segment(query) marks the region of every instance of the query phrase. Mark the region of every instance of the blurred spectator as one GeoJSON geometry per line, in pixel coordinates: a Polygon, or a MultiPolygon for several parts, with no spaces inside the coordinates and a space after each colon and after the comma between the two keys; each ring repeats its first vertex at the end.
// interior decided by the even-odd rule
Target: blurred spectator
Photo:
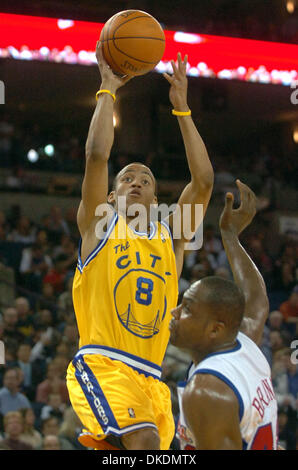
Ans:
{"type": "Polygon", "coordinates": [[[69,278],[67,282],[66,289],[63,293],[59,295],[57,303],[58,303],[58,319],[61,326],[65,326],[65,323],[70,321],[75,322],[75,317],[72,296],[73,276],[69,278]]]}
{"type": "Polygon", "coordinates": [[[209,224],[208,223],[205,227],[204,225],[203,243],[204,249],[208,254],[212,254],[215,258],[216,259],[219,254],[223,249],[222,243],[220,239],[219,238],[215,236],[215,229],[213,225],[209,224]]]}
{"type": "Polygon", "coordinates": [[[57,305],[57,296],[55,293],[54,287],[51,283],[47,283],[45,282],[42,286],[41,293],[35,304],[35,309],[38,311],[49,311],[52,317],[52,321],[57,318],[56,317],[58,308],[57,305]]]}
{"type": "Polygon", "coordinates": [[[284,319],[283,315],[279,310],[275,310],[275,311],[270,312],[267,323],[270,331],[278,331],[281,335],[284,340],[287,344],[290,344],[292,337],[292,332],[290,327],[289,329],[287,322],[284,321],[284,319]]]}
{"type": "Polygon", "coordinates": [[[57,345],[55,358],[57,362],[57,358],[63,357],[66,363],[66,359],[69,362],[73,357],[72,352],[68,344],[62,339],[58,345],[57,345]]]}
{"type": "Polygon", "coordinates": [[[289,422],[289,418],[286,407],[284,407],[279,409],[278,414],[278,418],[279,440],[279,445],[280,445],[286,450],[296,450],[296,441],[295,430],[294,430],[289,422]]]}
{"type": "Polygon", "coordinates": [[[285,342],[282,335],[281,335],[280,331],[270,331],[269,335],[272,352],[274,354],[279,351],[285,348],[286,347],[285,342]]]}
{"type": "Polygon", "coordinates": [[[35,401],[46,404],[48,403],[49,395],[52,393],[58,393],[61,397],[62,402],[67,404],[69,401],[68,392],[64,376],[62,379],[62,374],[59,365],[53,360],[47,365],[47,370],[46,379],[37,386],[35,401]]]}
{"type": "Polygon", "coordinates": [[[209,275],[210,273],[210,271],[208,271],[208,267],[209,267],[208,263],[204,262],[200,264],[195,264],[192,268],[190,274],[190,284],[192,284],[197,281],[209,275]]]}
{"type": "Polygon", "coordinates": [[[45,255],[48,254],[50,254],[51,246],[48,239],[48,235],[46,230],[40,229],[37,233],[36,235],[35,244],[36,245],[40,248],[45,255]]]}
{"type": "Polygon", "coordinates": [[[223,266],[220,266],[215,269],[214,274],[216,276],[223,277],[224,279],[231,280],[231,277],[230,270],[223,266]]]}
{"type": "Polygon", "coordinates": [[[293,409],[298,409],[297,404],[298,406],[298,369],[297,364],[291,361],[290,357],[288,360],[287,368],[287,372],[288,386],[289,393],[293,398],[293,409]]]}
{"type": "Polygon", "coordinates": [[[272,352],[270,340],[270,331],[269,327],[265,324],[264,327],[262,340],[260,346],[260,348],[267,360],[271,368],[272,366],[272,352]]]}
{"type": "Polygon", "coordinates": [[[33,450],[33,447],[29,444],[26,443],[21,440],[21,436],[24,428],[22,414],[17,411],[12,411],[7,413],[4,417],[4,424],[5,438],[2,443],[12,450],[33,450]]]}
{"type": "Polygon", "coordinates": [[[271,259],[266,252],[260,239],[252,235],[248,241],[247,250],[252,259],[255,263],[260,271],[267,285],[271,280],[271,276],[273,269],[273,264],[271,259]]]}
{"type": "Polygon", "coordinates": [[[5,113],[0,122],[0,153],[1,159],[8,163],[9,159],[9,155],[12,149],[13,141],[13,137],[15,129],[13,124],[11,123],[7,114],[6,115],[5,113]]]}
{"type": "Polygon", "coordinates": [[[22,243],[26,245],[34,243],[35,239],[35,229],[31,224],[29,218],[25,216],[21,216],[17,222],[16,228],[8,235],[8,240],[10,241],[22,243]]]}
{"type": "Polygon", "coordinates": [[[279,407],[286,407],[290,406],[294,411],[296,408],[296,404],[298,389],[297,382],[298,378],[297,373],[297,369],[296,365],[292,364],[291,359],[291,352],[287,349],[280,350],[278,355],[275,355],[274,358],[272,370],[272,378],[277,401],[279,407]]]}
{"type": "Polygon", "coordinates": [[[268,325],[271,331],[280,331],[283,327],[284,323],[284,319],[282,314],[280,311],[276,310],[269,313],[268,321],[268,325]]]}
{"type": "Polygon", "coordinates": [[[3,339],[6,344],[13,344],[14,347],[17,348],[17,345],[25,339],[25,335],[19,331],[17,329],[18,317],[18,313],[15,307],[9,307],[4,310],[3,315],[3,339]]]}
{"type": "Polygon", "coordinates": [[[34,401],[36,388],[38,384],[42,381],[45,371],[45,366],[44,361],[38,359],[32,360],[31,356],[32,348],[30,344],[26,343],[22,343],[18,346],[17,353],[17,361],[12,365],[21,369],[23,373],[23,379],[20,385],[21,391],[28,397],[30,401],[34,401]]]}
{"type": "Polygon", "coordinates": [[[42,445],[41,449],[44,450],[62,450],[59,438],[55,435],[48,435],[44,437],[42,441],[42,445]]]}
{"type": "MultiPolygon", "coordinates": [[[[47,327],[42,325],[41,326],[37,326],[35,334],[33,338],[34,342],[34,345],[32,349],[31,356],[31,360],[39,359],[44,360],[48,360],[54,356],[55,354],[56,347],[60,340],[61,335],[56,329],[51,326],[47,327]]],[[[47,310],[43,312],[48,312],[47,310]]]]}
{"type": "Polygon", "coordinates": [[[79,419],[71,406],[68,406],[64,411],[63,420],[60,426],[59,431],[59,436],[65,439],[76,449],[81,450],[86,448],[81,445],[78,440],[78,436],[80,435],[82,429],[82,425],[79,419]]]}
{"type": "Polygon", "coordinates": [[[185,266],[189,271],[196,264],[203,264],[208,275],[212,274],[215,269],[217,268],[217,264],[215,256],[211,253],[206,252],[204,245],[200,250],[190,252],[187,256],[186,260],[185,261],[185,266]]]}
{"type": "Polygon", "coordinates": [[[21,281],[23,286],[27,288],[37,292],[41,292],[42,280],[45,275],[52,266],[52,261],[50,257],[43,252],[42,248],[38,244],[34,244],[29,248],[25,248],[22,253],[22,256],[19,271],[21,275],[21,281]]]}
{"type": "Polygon", "coordinates": [[[24,394],[19,391],[19,379],[18,374],[15,368],[13,369],[7,369],[4,373],[3,382],[3,386],[0,390],[0,414],[5,415],[11,411],[16,411],[22,408],[30,408],[31,405],[28,399],[24,394]]]}
{"type": "MultiPolygon", "coordinates": [[[[15,295],[15,273],[13,268],[7,265],[0,261],[0,308],[8,306],[13,302],[15,295]]],[[[1,261],[1,254],[0,259],[1,261]]]]}
{"type": "Polygon", "coordinates": [[[33,335],[35,327],[34,322],[34,318],[32,314],[29,301],[26,297],[18,297],[15,302],[15,307],[17,311],[18,317],[18,321],[16,326],[16,330],[27,338],[29,338],[33,335]]]}
{"type": "Polygon", "coordinates": [[[61,254],[53,261],[54,265],[53,266],[48,272],[43,279],[43,284],[48,283],[52,285],[54,289],[55,294],[59,294],[63,292],[64,287],[64,283],[66,274],[66,270],[65,263],[68,259],[66,255],[62,254],[61,254]]]}
{"type": "Polygon", "coordinates": [[[42,437],[40,432],[34,426],[36,418],[34,412],[32,408],[24,409],[19,410],[22,415],[23,419],[23,431],[20,436],[20,440],[25,443],[32,446],[36,450],[40,448],[42,444],[42,437]]]}
{"type": "Polygon", "coordinates": [[[63,338],[62,338],[65,344],[67,345],[70,352],[72,356],[74,356],[78,349],[79,336],[78,335],[78,329],[76,323],[70,323],[65,326],[64,331],[63,338]]]}
{"type": "Polygon", "coordinates": [[[0,211],[0,240],[6,240],[6,238],[10,228],[9,224],[7,220],[6,214],[1,210],[0,211]]]}
{"type": "Polygon", "coordinates": [[[48,225],[48,229],[50,233],[51,237],[51,240],[54,241],[58,239],[63,233],[68,235],[70,234],[68,226],[64,218],[63,219],[61,208],[57,206],[53,206],[50,210],[48,225]]]}
{"type": "Polygon", "coordinates": [[[298,260],[298,252],[297,248],[298,244],[289,241],[282,246],[280,254],[275,262],[275,271],[276,281],[277,285],[281,285],[283,289],[289,292],[294,288],[298,280],[297,276],[298,260]]]}
{"type": "Polygon", "coordinates": [[[44,439],[49,436],[56,436],[59,440],[61,450],[74,450],[74,447],[68,440],[61,436],[59,436],[59,422],[57,418],[55,417],[49,417],[42,422],[42,434],[44,437],[44,439]]]}
{"type": "Polygon", "coordinates": [[[63,413],[65,409],[66,405],[62,402],[60,393],[51,393],[48,397],[48,403],[42,408],[40,416],[42,420],[44,420],[52,416],[58,417],[59,423],[62,421],[63,417],[63,413]]]}
{"type": "Polygon", "coordinates": [[[65,220],[69,229],[70,232],[73,239],[77,241],[75,242],[78,243],[80,236],[79,229],[78,231],[77,216],[77,209],[76,207],[72,207],[68,209],[67,208],[65,215],[65,220]]]}
{"type": "Polygon", "coordinates": [[[298,318],[298,285],[296,285],[292,291],[290,296],[287,301],[283,302],[280,306],[279,309],[283,316],[286,323],[295,325],[297,332],[298,318]]]}

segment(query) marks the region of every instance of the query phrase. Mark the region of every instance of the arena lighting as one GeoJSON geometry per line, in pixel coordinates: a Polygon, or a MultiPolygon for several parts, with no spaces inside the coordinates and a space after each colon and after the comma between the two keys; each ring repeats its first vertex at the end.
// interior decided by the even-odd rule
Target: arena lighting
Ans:
{"type": "Polygon", "coordinates": [[[54,155],[55,151],[54,146],[51,144],[49,144],[44,147],[44,152],[47,156],[52,157],[54,155]]]}
{"type": "Polygon", "coordinates": [[[298,125],[295,130],[293,132],[293,139],[296,144],[298,144],[298,125]]]}
{"type": "MultiPolygon", "coordinates": [[[[188,62],[187,75],[194,77],[219,78],[227,80],[237,79],[246,82],[267,83],[291,86],[298,78],[298,45],[227,37],[223,36],[207,35],[165,30],[166,44],[164,55],[154,70],[159,73],[172,72],[171,60],[176,58],[178,52],[188,55],[188,62]]],[[[34,60],[85,65],[96,65],[95,48],[96,42],[99,38],[103,23],[81,21],[0,13],[0,58],[8,58],[20,60],[34,60]]],[[[290,2],[295,8],[295,0],[286,0],[290,2]]]]}
{"type": "Polygon", "coordinates": [[[39,155],[37,151],[33,149],[30,149],[27,154],[27,159],[32,163],[34,163],[38,161],[39,157],[39,155]]]}
{"type": "Polygon", "coordinates": [[[287,0],[286,3],[286,8],[289,14],[293,14],[295,10],[295,0],[287,0]]]}
{"type": "Polygon", "coordinates": [[[196,44],[202,42],[203,40],[200,35],[187,33],[181,32],[175,32],[174,37],[174,41],[179,42],[192,44],[196,44]]]}
{"type": "Polygon", "coordinates": [[[119,125],[119,118],[116,113],[113,113],[113,124],[114,128],[118,127],[119,125]]]}

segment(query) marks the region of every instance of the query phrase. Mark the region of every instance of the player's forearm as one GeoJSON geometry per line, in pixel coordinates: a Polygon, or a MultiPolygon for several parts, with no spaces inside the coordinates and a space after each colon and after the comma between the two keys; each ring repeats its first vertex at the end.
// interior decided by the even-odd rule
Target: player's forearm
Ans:
{"type": "Polygon", "coordinates": [[[265,283],[261,274],[255,264],[242,246],[236,234],[229,231],[221,230],[222,240],[227,257],[233,273],[234,280],[238,287],[243,291],[245,298],[245,311],[244,316],[251,319],[264,321],[268,314],[269,306],[265,283]]]}
{"type": "Polygon", "coordinates": [[[187,159],[192,181],[194,182],[196,187],[199,189],[212,186],[214,179],[214,173],[206,147],[195,125],[191,116],[185,116],[181,117],[178,117],[178,121],[182,136],[186,153],[187,159]]]}
{"type": "MultiPolygon", "coordinates": [[[[85,149],[86,151],[86,158],[90,158],[96,160],[108,160],[109,158],[114,139],[113,113],[114,107],[114,101],[111,95],[107,93],[101,93],[99,97],[90,125],[85,149]]],[[[115,90],[112,90],[110,85],[102,83],[101,89],[108,89],[115,94],[115,90]]]]}

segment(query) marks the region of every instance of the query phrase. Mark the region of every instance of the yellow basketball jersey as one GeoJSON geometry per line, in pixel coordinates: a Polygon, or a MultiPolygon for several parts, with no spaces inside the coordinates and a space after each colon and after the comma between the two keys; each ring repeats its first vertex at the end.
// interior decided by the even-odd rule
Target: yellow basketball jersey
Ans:
{"type": "Polygon", "coordinates": [[[151,222],[150,234],[137,232],[128,226],[122,216],[115,213],[104,237],[82,264],[80,251],[73,284],[73,300],[80,338],[80,348],[106,355],[114,359],[122,360],[138,369],[141,362],[141,370],[148,368],[148,373],[160,369],[169,339],[170,310],[177,305],[178,285],[175,256],[170,231],[165,222],[151,222]]]}

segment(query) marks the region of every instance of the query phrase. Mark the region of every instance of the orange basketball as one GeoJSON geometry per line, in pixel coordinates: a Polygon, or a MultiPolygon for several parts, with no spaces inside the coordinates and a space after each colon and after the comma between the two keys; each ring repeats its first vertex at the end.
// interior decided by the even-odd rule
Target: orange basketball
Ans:
{"type": "Polygon", "coordinates": [[[111,17],[105,24],[101,32],[100,39],[103,46],[103,53],[107,62],[115,73],[122,75],[141,75],[145,74],[154,68],[162,58],[165,47],[165,37],[163,29],[157,20],[148,13],[138,10],[127,10],[118,13],[111,17]]]}

